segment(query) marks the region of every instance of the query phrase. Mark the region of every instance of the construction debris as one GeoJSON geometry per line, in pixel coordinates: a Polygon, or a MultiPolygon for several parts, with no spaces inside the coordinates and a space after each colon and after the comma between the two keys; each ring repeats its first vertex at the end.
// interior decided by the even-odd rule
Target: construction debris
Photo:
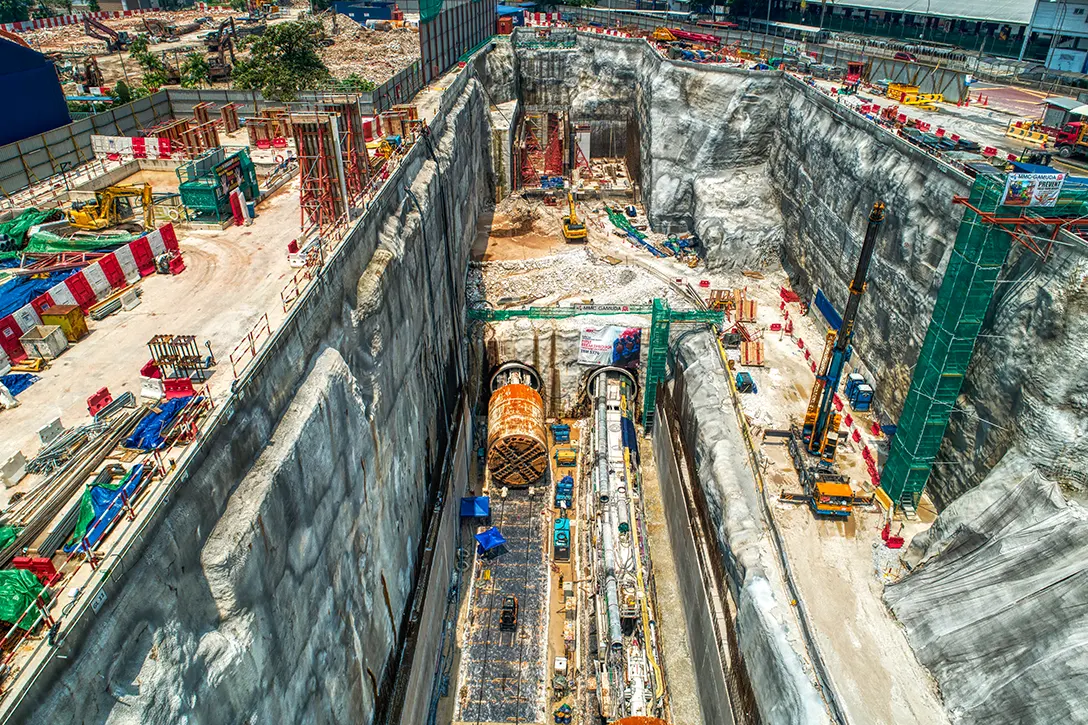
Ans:
{"type": "Polygon", "coordinates": [[[379,85],[420,59],[419,33],[417,29],[405,27],[382,30],[369,30],[345,15],[336,15],[335,26],[331,14],[326,13],[321,17],[326,33],[335,42],[330,46],[321,48],[320,55],[334,78],[340,81],[354,76],[379,85]]]}

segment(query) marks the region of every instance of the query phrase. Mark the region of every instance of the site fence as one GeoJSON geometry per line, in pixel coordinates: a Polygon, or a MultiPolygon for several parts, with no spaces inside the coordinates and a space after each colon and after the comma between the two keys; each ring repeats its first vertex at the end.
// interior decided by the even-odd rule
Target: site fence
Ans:
{"type": "MultiPolygon", "coordinates": [[[[190,89],[171,88],[161,90],[150,96],[91,115],[64,126],[0,147],[0,196],[6,207],[31,205],[34,198],[21,196],[19,192],[40,184],[51,190],[68,190],[74,182],[69,176],[79,167],[96,160],[91,143],[91,136],[138,136],[141,130],[167,120],[191,116],[195,105],[206,102],[220,106],[230,103],[237,104],[240,117],[254,116],[266,107],[283,107],[283,103],[266,99],[257,91],[221,89],[190,89]]],[[[410,100],[425,85],[421,66],[418,61],[399,72],[372,92],[357,93],[362,115],[375,115],[410,100]]],[[[321,93],[302,93],[299,100],[316,99],[321,93]]],[[[37,188],[33,194],[40,195],[43,191],[37,188]]]]}

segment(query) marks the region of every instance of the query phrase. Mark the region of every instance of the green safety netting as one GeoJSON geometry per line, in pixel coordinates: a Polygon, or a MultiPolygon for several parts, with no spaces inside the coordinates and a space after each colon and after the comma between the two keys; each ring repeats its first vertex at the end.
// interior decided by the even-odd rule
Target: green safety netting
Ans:
{"type": "Polygon", "coordinates": [[[0,252],[11,252],[20,250],[26,245],[28,229],[35,225],[50,221],[60,213],[57,209],[43,210],[30,208],[8,221],[0,223],[0,252]]]}
{"type": "Polygon", "coordinates": [[[421,22],[428,22],[438,16],[442,10],[443,0],[420,0],[420,16],[421,22]]]}
{"type": "Polygon", "coordinates": [[[0,526],[0,551],[6,548],[14,541],[21,529],[13,526],[0,526]]]}
{"type": "Polygon", "coordinates": [[[9,570],[0,570],[0,621],[15,624],[23,629],[30,629],[35,623],[41,613],[34,603],[40,593],[45,601],[48,597],[48,593],[43,591],[44,587],[32,571],[21,569],[11,569],[9,570]],[[28,613],[28,608],[33,608],[28,613]]]}

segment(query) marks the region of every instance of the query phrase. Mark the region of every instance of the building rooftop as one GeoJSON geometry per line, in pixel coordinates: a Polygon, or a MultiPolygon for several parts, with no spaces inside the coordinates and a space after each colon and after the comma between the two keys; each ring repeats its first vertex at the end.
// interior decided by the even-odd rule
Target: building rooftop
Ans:
{"type": "Polygon", "coordinates": [[[1035,3],[1033,0],[857,0],[837,3],[840,7],[849,7],[894,12],[902,12],[923,15],[932,15],[950,18],[1026,25],[1030,22],[1035,3]]]}

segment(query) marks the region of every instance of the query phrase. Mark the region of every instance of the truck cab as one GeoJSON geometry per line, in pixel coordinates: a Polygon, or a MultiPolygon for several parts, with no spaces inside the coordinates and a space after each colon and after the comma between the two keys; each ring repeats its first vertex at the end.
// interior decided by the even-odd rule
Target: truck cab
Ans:
{"type": "Polygon", "coordinates": [[[853,494],[851,486],[847,483],[840,483],[825,481],[818,481],[811,497],[811,506],[816,514],[844,517],[848,517],[852,514],[853,494]]]}
{"type": "Polygon", "coordinates": [[[1059,155],[1066,159],[1077,153],[1086,153],[1086,141],[1085,137],[1088,132],[1088,124],[1081,122],[1071,122],[1062,127],[1055,135],[1055,142],[1059,155]]]}

